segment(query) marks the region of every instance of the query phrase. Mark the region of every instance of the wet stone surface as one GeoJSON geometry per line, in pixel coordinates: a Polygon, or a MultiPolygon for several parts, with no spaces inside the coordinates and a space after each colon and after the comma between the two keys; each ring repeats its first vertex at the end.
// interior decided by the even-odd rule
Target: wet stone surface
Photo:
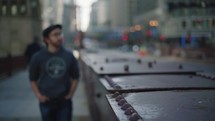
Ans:
{"type": "MultiPolygon", "coordinates": [[[[129,93],[125,96],[124,97],[127,102],[127,103],[131,104],[131,106],[136,112],[136,113],[142,117],[144,121],[156,121],[160,120],[171,121],[200,121],[198,120],[205,121],[213,121],[215,117],[215,104],[214,106],[215,98],[215,91],[213,90],[206,90],[202,91],[167,91],[153,92],[133,93],[129,93]]],[[[121,121],[127,121],[129,117],[122,113],[126,112],[120,108],[110,95],[107,95],[107,98],[118,118],[123,120],[119,120],[121,121]]],[[[129,107],[126,111],[130,114],[129,109],[129,107]]]]}

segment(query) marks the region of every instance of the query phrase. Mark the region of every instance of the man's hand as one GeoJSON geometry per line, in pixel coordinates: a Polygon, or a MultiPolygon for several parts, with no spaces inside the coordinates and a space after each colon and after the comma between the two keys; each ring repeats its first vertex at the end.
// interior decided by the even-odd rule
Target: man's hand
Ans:
{"type": "Polygon", "coordinates": [[[49,100],[49,98],[41,94],[38,88],[36,81],[32,80],[31,83],[32,89],[39,101],[39,102],[43,103],[49,100]]]}
{"type": "Polygon", "coordinates": [[[43,103],[49,100],[49,98],[43,95],[38,95],[37,97],[39,101],[39,102],[43,103]]]}
{"type": "Polygon", "coordinates": [[[34,92],[34,93],[39,101],[42,103],[43,103],[49,100],[49,98],[41,94],[37,85],[36,81],[32,80],[31,83],[31,87],[34,92]]]}
{"type": "Polygon", "coordinates": [[[64,98],[67,100],[72,98],[77,87],[78,81],[76,80],[72,80],[72,82],[70,86],[70,91],[69,92],[64,98]]]}

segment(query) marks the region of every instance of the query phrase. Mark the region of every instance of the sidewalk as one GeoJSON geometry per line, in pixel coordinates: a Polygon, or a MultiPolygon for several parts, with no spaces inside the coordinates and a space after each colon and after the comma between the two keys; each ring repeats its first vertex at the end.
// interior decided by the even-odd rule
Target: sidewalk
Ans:
{"type": "MultiPolygon", "coordinates": [[[[0,121],[41,121],[39,109],[38,102],[31,89],[30,84],[28,80],[28,75],[27,71],[20,71],[12,76],[12,77],[1,80],[0,81],[0,121]]],[[[90,121],[90,114],[88,108],[87,100],[85,95],[84,86],[82,82],[81,80],[74,96],[73,103],[73,121],[90,121]]]]}

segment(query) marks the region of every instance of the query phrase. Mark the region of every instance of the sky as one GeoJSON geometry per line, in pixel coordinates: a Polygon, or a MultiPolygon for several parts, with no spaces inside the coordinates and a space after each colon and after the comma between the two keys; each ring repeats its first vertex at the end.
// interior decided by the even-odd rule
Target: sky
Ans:
{"type": "Polygon", "coordinates": [[[80,14],[81,22],[81,29],[82,31],[86,31],[87,28],[90,20],[91,5],[91,4],[96,1],[98,0],[76,0],[77,6],[78,4],[81,8],[81,13],[80,11],[81,16],[80,14]]]}

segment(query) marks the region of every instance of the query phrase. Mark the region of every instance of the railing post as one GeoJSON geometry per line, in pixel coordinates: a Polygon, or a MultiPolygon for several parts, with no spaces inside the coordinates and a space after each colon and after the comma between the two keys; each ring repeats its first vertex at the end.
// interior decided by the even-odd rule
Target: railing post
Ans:
{"type": "Polygon", "coordinates": [[[8,70],[7,75],[10,76],[12,75],[12,57],[10,53],[7,54],[8,66],[8,70]]]}

